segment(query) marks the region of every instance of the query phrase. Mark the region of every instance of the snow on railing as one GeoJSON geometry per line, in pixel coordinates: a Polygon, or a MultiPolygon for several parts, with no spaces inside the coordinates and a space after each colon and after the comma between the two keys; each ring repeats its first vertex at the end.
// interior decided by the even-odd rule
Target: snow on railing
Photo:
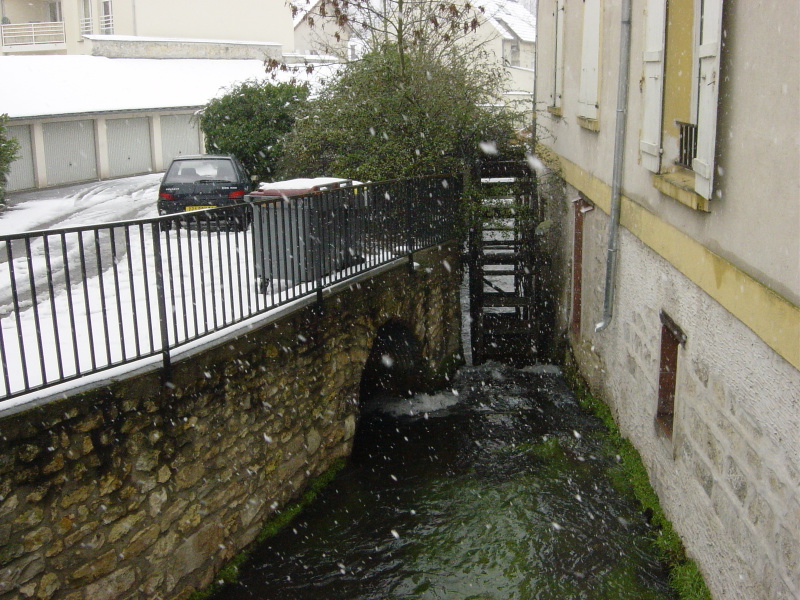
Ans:
{"type": "Polygon", "coordinates": [[[172,350],[301,298],[315,295],[321,300],[323,288],[454,237],[461,182],[456,177],[430,177],[353,186],[289,198],[248,197],[252,201],[232,207],[187,212],[158,218],[0,236],[0,409],[6,400],[146,358],[158,357],[168,370],[172,350]]]}

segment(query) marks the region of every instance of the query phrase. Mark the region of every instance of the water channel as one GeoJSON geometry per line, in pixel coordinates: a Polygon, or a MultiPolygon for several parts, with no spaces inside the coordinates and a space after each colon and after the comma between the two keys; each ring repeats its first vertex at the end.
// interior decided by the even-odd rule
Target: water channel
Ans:
{"type": "Polygon", "coordinates": [[[459,600],[672,599],[666,577],[647,538],[650,527],[633,499],[618,493],[618,458],[603,448],[604,427],[598,419],[582,410],[556,367],[513,368],[501,365],[462,368],[447,393],[375,401],[364,407],[352,458],[316,501],[285,529],[254,552],[239,581],[222,590],[214,600],[459,600]]]}

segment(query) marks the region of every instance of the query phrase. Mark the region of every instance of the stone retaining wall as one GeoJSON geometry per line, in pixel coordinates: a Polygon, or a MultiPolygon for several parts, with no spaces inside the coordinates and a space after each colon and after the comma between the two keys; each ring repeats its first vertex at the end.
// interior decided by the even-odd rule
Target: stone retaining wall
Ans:
{"type": "Polygon", "coordinates": [[[455,365],[460,353],[460,331],[458,249],[456,245],[417,254],[418,269],[412,274],[405,264],[327,296],[322,306],[309,306],[174,365],[169,382],[163,383],[159,373],[145,374],[0,420],[0,600],[44,599],[87,600],[184,598],[209,584],[224,563],[252,542],[268,518],[336,460],[349,454],[357,425],[359,385],[377,330],[388,321],[405,327],[417,338],[428,372],[419,376],[428,382],[455,365]]]}
{"type": "Polygon", "coordinates": [[[586,214],[583,254],[583,317],[580,337],[572,337],[573,350],[583,374],[595,392],[607,401],[623,434],[633,442],[643,458],[663,508],[700,567],[714,598],[740,600],[797,598],[800,593],[800,450],[799,437],[800,373],[730,313],[623,227],[619,235],[620,255],[613,320],[608,330],[597,333],[592,330],[602,317],[608,217],[599,209],[586,214]],[[673,436],[668,438],[656,422],[661,348],[662,310],[681,328],[687,339],[678,352],[673,436]]]}
{"type": "Polygon", "coordinates": [[[195,59],[250,59],[263,60],[270,59],[281,60],[283,47],[280,43],[234,42],[221,43],[205,40],[186,40],[115,36],[92,36],[83,36],[91,46],[89,51],[91,55],[112,58],[195,59]]]}

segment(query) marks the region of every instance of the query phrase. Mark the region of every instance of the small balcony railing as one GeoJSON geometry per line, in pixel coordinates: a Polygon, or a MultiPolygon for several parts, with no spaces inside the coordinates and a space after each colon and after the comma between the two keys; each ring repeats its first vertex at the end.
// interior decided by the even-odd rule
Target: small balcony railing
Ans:
{"type": "Polygon", "coordinates": [[[43,23],[9,24],[0,26],[0,43],[4,47],[41,46],[45,45],[62,44],[66,44],[65,30],[63,22],[47,22],[43,23]]]}
{"type": "Polygon", "coordinates": [[[93,33],[92,19],[89,17],[80,19],[80,31],[81,35],[89,35],[93,33]]]}
{"type": "Polygon", "coordinates": [[[112,35],[114,32],[114,22],[113,15],[105,15],[100,18],[100,33],[104,35],[112,35]]]}
{"type": "Polygon", "coordinates": [[[679,155],[676,164],[688,169],[692,169],[692,164],[693,160],[696,156],[697,150],[697,125],[680,121],[676,121],[679,131],[679,155]]]}

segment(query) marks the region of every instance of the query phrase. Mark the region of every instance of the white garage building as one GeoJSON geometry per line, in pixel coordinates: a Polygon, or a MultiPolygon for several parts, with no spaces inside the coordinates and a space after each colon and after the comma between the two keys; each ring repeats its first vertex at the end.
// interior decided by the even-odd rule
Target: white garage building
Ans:
{"type": "Polygon", "coordinates": [[[0,112],[9,114],[9,133],[20,142],[20,157],[12,164],[7,186],[9,192],[146,173],[163,171],[175,155],[204,152],[203,141],[195,115],[210,100],[235,83],[266,77],[262,60],[158,59],[114,59],[94,56],[54,55],[48,56],[0,56],[0,81],[14,83],[0,88],[0,112]]]}
{"type": "Polygon", "coordinates": [[[8,192],[40,187],[47,187],[88,180],[112,178],[163,170],[171,158],[179,154],[202,153],[202,139],[192,114],[200,107],[185,107],[171,112],[165,110],[111,113],[86,113],[78,115],[43,116],[38,118],[14,120],[9,128],[9,134],[20,142],[20,157],[12,164],[7,186],[8,192]]]}

